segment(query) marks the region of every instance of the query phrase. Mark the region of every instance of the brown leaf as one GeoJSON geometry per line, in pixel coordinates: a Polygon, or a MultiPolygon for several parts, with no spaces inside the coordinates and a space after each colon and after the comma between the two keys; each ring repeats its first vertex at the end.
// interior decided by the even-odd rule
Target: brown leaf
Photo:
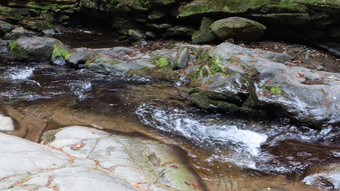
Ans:
{"type": "Polygon", "coordinates": [[[200,185],[198,184],[192,183],[192,186],[196,189],[201,190],[202,189],[200,185]]]}
{"type": "Polygon", "coordinates": [[[179,167],[175,165],[171,165],[170,167],[174,169],[178,169],[179,167]]]}
{"type": "Polygon", "coordinates": [[[83,143],[80,143],[72,145],[69,147],[73,150],[78,150],[85,146],[85,144],[83,143]]]}

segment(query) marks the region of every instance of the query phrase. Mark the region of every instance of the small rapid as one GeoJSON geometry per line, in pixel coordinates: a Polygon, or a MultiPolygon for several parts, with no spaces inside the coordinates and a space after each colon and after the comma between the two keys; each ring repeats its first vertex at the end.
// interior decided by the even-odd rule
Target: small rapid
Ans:
{"type": "Polygon", "coordinates": [[[235,119],[227,119],[213,115],[204,115],[203,117],[194,113],[176,108],[171,108],[163,109],[155,105],[142,103],[137,109],[135,113],[143,124],[149,127],[168,133],[177,135],[189,140],[194,144],[204,149],[208,150],[212,154],[206,160],[206,162],[218,161],[219,162],[231,162],[241,167],[257,170],[268,173],[272,172],[285,174],[295,172],[302,172],[311,165],[324,161],[334,161],[339,160],[339,149],[335,147],[332,149],[326,147],[330,145],[337,145],[338,139],[340,132],[340,128],[329,127],[319,131],[304,127],[299,127],[288,125],[266,124],[261,123],[249,124],[242,122],[234,122],[235,125],[230,125],[230,121],[235,119]]]}
{"type": "Polygon", "coordinates": [[[212,150],[214,154],[207,160],[221,160],[235,162],[237,165],[255,169],[255,159],[259,154],[261,144],[267,140],[267,135],[248,130],[240,129],[234,125],[221,125],[209,123],[215,120],[213,119],[199,119],[183,110],[172,108],[165,110],[156,107],[152,105],[142,104],[137,108],[136,113],[139,118],[145,125],[153,127],[165,132],[181,136],[189,140],[193,143],[203,148],[208,148],[212,150]],[[228,156],[222,155],[227,148],[228,150],[228,156]]]}

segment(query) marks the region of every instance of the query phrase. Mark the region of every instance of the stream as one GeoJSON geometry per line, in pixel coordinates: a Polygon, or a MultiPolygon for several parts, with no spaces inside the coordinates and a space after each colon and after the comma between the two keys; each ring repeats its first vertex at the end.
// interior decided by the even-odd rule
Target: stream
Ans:
{"type": "Polygon", "coordinates": [[[276,122],[260,121],[253,119],[219,113],[211,113],[194,108],[185,98],[186,92],[184,87],[177,87],[167,84],[151,82],[146,79],[129,78],[110,74],[102,74],[83,69],[75,69],[57,66],[53,66],[48,63],[9,63],[4,60],[0,60],[0,113],[13,117],[17,129],[27,129],[23,131],[18,131],[17,135],[38,142],[40,137],[43,132],[69,125],[85,125],[113,132],[133,133],[137,136],[144,136],[173,145],[180,150],[188,164],[201,178],[209,190],[222,190],[224,184],[225,190],[236,188],[240,190],[252,190],[259,187],[282,187],[293,190],[318,190],[318,187],[308,187],[301,182],[302,175],[311,167],[333,163],[340,162],[340,128],[330,126],[321,130],[316,130],[301,126],[295,126],[283,120],[276,122]],[[44,125],[33,123],[33,121],[44,121],[44,125]]]}

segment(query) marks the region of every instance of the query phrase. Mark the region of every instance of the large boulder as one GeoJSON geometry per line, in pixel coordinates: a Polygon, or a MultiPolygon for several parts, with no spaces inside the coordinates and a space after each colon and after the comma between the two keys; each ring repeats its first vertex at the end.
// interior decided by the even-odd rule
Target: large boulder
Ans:
{"type": "Polygon", "coordinates": [[[17,40],[10,43],[10,53],[14,58],[19,60],[36,61],[50,61],[52,56],[54,56],[54,58],[59,55],[63,55],[67,54],[63,48],[60,48],[64,46],[59,40],[53,38],[43,37],[22,37],[18,39],[17,40]],[[54,45],[59,45],[57,46],[54,45]]]}
{"type": "Polygon", "coordinates": [[[287,55],[254,49],[250,49],[228,43],[222,43],[203,57],[201,57],[200,65],[192,65],[188,70],[187,79],[191,79],[191,85],[197,88],[190,91],[191,95],[191,101],[197,105],[204,108],[218,108],[233,112],[249,113],[275,117],[288,117],[300,123],[305,123],[314,125],[320,128],[320,124],[340,124],[340,99],[339,101],[340,93],[338,90],[340,87],[340,74],[313,70],[300,67],[294,67],[289,62],[291,57],[287,55]]]}
{"type": "Polygon", "coordinates": [[[238,17],[230,17],[228,18],[227,18],[215,21],[210,27],[212,32],[218,39],[222,40],[226,40],[231,38],[237,41],[255,41],[260,40],[266,28],[265,26],[258,22],[244,18],[238,17]]]}
{"type": "Polygon", "coordinates": [[[93,190],[101,190],[105,191],[118,190],[193,190],[198,186],[201,187],[198,179],[192,171],[175,155],[176,151],[169,146],[163,145],[158,142],[144,138],[133,138],[128,136],[118,135],[114,135],[98,130],[85,127],[73,126],[49,132],[42,137],[43,143],[48,145],[41,145],[16,137],[0,133],[0,153],[2,153],[0,163],[0,190],[60,190],[58,191],[80,190],[88,191],[93,190]]]}

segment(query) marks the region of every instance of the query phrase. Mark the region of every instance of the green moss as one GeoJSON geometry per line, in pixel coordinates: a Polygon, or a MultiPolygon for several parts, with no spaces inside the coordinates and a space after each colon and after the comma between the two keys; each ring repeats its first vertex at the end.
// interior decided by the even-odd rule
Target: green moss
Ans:
{"type": "Polygon", "coordinates": [[[271,86],[265,85],[263,88],[266,90],[270,91],[272,94],[282,94],[283,93],[282,89],[278,86],[271,86]]]}
{"type": "Polygon", "coordinates": [[[190,99],[191,103],[192,103],[203,109],[210,109],[217,108],[220,110],[221,110],[233,113],[239,111],[239,106],[238,106],[235,104],[229,102],[216,99],[216,100],[211,98],[215,96],[211,94],[213,93],[211,92],[210,92],[198,89],[194,89],[193,93],[190,95],[190,99]]]}
{"type": "Polygon", "coordinates": [[[165,67],[169,65],[169,62],[167,58],[166,57],[162,57],[157,59],[156,58],[155,64],[161,68],[165,67]]]}
{"type": "Polygon", "coordinates": [[[178,17],[182,17],[198,14],[207,13],[212,11],[210,7],[205,5],[206,4],[198,4],[200,5],[191,6],[184,8],[178,16],[178,17]]]}
{"type": "Polygon", "coordinates": [[[43,135],[41,138],[42,142],[41,143],[45,145],[51,142],[55,139],[55,135],[62,130],[60,129],[56,129],[58,130],[52,130],[45,133],[43,135]]]}
{"type": "Polygon", "coordinates": [[[224,73],[225,71],[225,69],[223,65],[219,64],[219,56],[218,58],[215,54],[215,56],[213,56],[211,61],[210,68],[209,66],[210,75],[214,75],[218,73],[224,73]]]}
{"type": "Polygon", "coordinates": [[[26,59],[28,57],[27,52],[24,48],[17,44],[17,41],[13,41],[9,43],[10,51],[10,55],[12,55],[15,59],[22,60],[26,59]]]}
{"type": "Polygon", "coordinates": [[[127,75],[132,75],[134,74],[139,76],[150,77],[153,79],[172,82],[177,81],[179,78],[178,72],[173,70],[168,66],[164,67],[162,67],[158,66],[153,68],[145,67],[144,67],[138,70],[129,70],[127,73],[127,75]]]}
{"type": "Polygon", "coordinates": [[[53,60],[55,60],[57,56],[63,57],[66,61],[68,59],[71,54],[68,51],[62,44],[57,42],[54,46],[51,58],[53,60]]]}

